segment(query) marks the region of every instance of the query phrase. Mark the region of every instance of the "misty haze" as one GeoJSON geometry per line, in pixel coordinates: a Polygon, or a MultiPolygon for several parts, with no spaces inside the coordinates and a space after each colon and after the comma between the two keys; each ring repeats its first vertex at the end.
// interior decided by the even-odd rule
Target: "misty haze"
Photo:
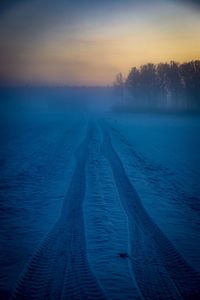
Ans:
{"type": "Polygon", "coordinates": [[[59,1],[35,0],[3,1],[0,7],[0,241],[0,299],[31,300],[90,300],[96,299],[119,300],[200,300],[200,130],[200,7],[198,1],[158,0],[59,1]]]}

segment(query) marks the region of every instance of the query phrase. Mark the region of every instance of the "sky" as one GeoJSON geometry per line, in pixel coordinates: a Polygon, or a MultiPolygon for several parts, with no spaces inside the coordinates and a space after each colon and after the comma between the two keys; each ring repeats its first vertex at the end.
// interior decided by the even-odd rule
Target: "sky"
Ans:
{"type": "Polygon", "coordinates": [[[200,59],[200,1],[174,0],[79,0],[68,1],[62,0],[6,0],[1,2],[0,15],[0,82],[25,84],[72,85],[108,85],[112,84],[117,73],[122,72],[125,77],[132,67],[151,62],[156,63],[174,60],[179,62],[200,59]]]}

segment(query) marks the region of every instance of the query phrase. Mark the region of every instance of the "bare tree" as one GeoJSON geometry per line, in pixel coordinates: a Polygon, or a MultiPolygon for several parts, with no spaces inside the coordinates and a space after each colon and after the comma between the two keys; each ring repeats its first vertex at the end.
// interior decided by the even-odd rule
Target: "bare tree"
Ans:
{"type": "Polygon", "coordinates": [[[119,100],[123,102],[124,100],[124,81],[122,73],[118,73],[116,76],[114,84],[114,86],[117,96],[121,99],[119,100]]]}
{"type": "Polygon", "coordinates": [[[124,84],[121,73],[117,75],[115,84],[118,88],[124,86],[131,92],[133,104],[137,104],[157,107],[155,106],[181,107],[185,107],[186,101],[187,98],[187,106],[194,107],[200,107],[200,62],[199,60],[181,64],[172,61],[169,63],[162,63],[155,65],[150,63],[143,65],[139,68],[133,67],[129,73],[124,84]]]}

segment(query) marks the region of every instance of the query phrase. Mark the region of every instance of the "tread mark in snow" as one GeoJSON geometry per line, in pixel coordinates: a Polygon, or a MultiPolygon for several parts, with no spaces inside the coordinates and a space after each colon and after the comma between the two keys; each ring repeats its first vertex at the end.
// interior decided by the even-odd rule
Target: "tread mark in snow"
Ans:
{"type": "Polygon", "coordinates": [[[66,197],[61,215],[54,227],[45,240],[33,256],[17,283],[16,288],[11,299],[33,299],[37,300],[44,299],[68,299],[73,300],[106,299],[104,294],[88,263],[85,242],[84,220],[83,218],[82,205],[85,193],[85,169],[88,153],[89,143],[91,139],[91,125],[89,125],[87,136],[76,152],[77,163],[66,197]]]}
{"type": "Polygon", "coordinates": [[[125,170],[122,161],[112,145],[110,134],[103,125],[102,128],[104,135],[104,141],[102,147],[105,156],[110,163],[116,183],[122,204],[128,217],[129,229],[130,234],[131,252],[130,258],[132,262],[132,267],[139,287],[145,299],[153,300],[162,299],[162,300],[171,299],[177,300],[178,299],[195,300],[200,299],[200,277],[198,273],[191,268],[178,252],[145,210],[138,195],[125,170]]]}

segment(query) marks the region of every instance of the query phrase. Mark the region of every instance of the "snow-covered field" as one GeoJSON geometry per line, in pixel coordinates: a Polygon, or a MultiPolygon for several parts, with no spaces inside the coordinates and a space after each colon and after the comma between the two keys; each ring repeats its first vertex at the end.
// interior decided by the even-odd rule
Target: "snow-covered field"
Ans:
{"type": "Polygon", "coordinates": [[[121,117],[112,117],[110,121],[114,138],[120,138],[126,152],[122,156],[131,178],[140,196],[145,207],[157,223],[173,242],[193,267],[200,271],[200,258],[199,254],[200,238],[199,230],[200,228],[200,188],[200,120],[199,116],[189,115],[160,115],[137,114],[121,117]]]}
{"type": "Polygon", "coordinates": [[[64,110],[55,112],[40,108],[40,112],[36,109],[34,113],[30,111],[8,117],[2,123],[1,134],[0,207],[0,269],[0,294],[2,299],[7,299],[11,293],[14,299],[149,299],[198,299],[200,295],[200,259],[199,255],[200,237],[199,203],[200,187],[199,181],[200,175],[200,118],[196,116],[177,115],[119,114],[105,113],[101,115],[64,110]]]}

